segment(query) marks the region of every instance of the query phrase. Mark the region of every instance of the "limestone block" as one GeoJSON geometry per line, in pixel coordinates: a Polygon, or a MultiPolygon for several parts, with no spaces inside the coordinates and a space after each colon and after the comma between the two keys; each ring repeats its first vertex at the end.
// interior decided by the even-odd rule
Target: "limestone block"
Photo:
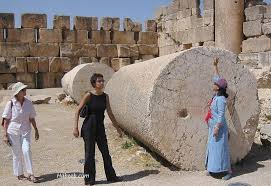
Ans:
{"type": "Polygon", "coordinates": [[[21,18],[21,22],[22,28],[47,28],[47,15],[45,14],[30,14],[26,13],[28,14],[22,14],[21,18]]]}
{"type": "Polygon", "coordinates": [[[264,6],[255,6],[247,8],[245,10],[246,21],[262,20],[263,18],[264,13],[266,13],[266,7],[264,6]]]}
{"type": "Polygon", "coordinates": [[[139,32],[139,39],[137,43],[140,44],[158,44],[158,33],[156,32],[139,32]]]}
{"type": "Polygon", "coordinates": [[[194,29],[192,33],[193,34],[192,39],[193,39],[192,41],[193,43],[200,42],[210,41],[214,41],[214,26],[209,26],[207,27],[203,27],[194,29]]]}
{"type": "Polygon", "coordinates": [[[19,81],[29,86],[27,87],[29,88],[36,88],[36,82],[35,73],[17,73],[16,76],[16,81],[19,81]]]}
{"type": "Polygon", "coordinates": [[[271,34],[271,22],[267,23],[264,23],[262,26],[262,31],[264,35],[266,35],[271,34]]]}
{"type": "Polygon", "coordinates": [[[80,57],[79,60],[79,64],[91,63],[95,62],[99,62],[97,58],[93,57],[80,57]]]}
{"type": "Polygon", "coordinates": [[[134,36],[134,32],[122,31],[115,31],[111,33],[113,34],[113,36],[112,40],[112,44],[135,44],[134,36]]]}
{"type": "Polygon", "coordinates": [[[270,98],[271,94],[271,89],[258,89],[258,93],[260,106],[260,110],[261,110],[259,119],[259,123],[258,128],[262,128],[263,126],[271,124],[271,119],[270,121],[271,114],[270,110],[271,100],[270,98]]]}
{"type": "Polygon", "coordinates": [[[39,84],[40,88],[52,88],[61,87],[61,78],[65,75],[62,73],[56,73],[48,72],[46,73],[39,73],[40,79],[39,84]]]}
{"type": "Polygon", "coordinates": [[[192,16],[192,12],[191,9],[183,9],[185,10],[178,11],[177,14],[177,19],[180,19],[192,16]]]}
{"type": "Polygon", "coordinates": [[[118,55],[117,45],[109,44],[107,45],[97,45],[97,57],[117,57],[118,55]]]}
{"type": "Polygon", "coordinates": [[[15,83],[16,82],[16,78],[15,74],[14,74],[8,73],[10,74],[0,74],[0,83],[15,83]]]}
{"type": "Polygon", "coordinates": [[[99,61],[99,62],[108,66],[112,66],[110,65],[110,61],[111,61],[109,57],[101,57],[99,61]]]}
{"type": "Polygon", "coordinates": [[[241,62],[241,63],[245,65],[253,68],[257,68],[259,64],[259,59],[258,55],[259,57],[258,53],[240,53],[238,56],[238,57],[241,62]]]}
{"type": "Polygon", "coordinates": [[[132,32],[141,32],[142,30],[142,24],[139,22],[134,22],[134,27],[132,28],[132,32]]]}
{"type": "Polygon", "coordinates": [[[114,70],[108,66],[104,64],[100,63],[90,63],[86,64],[83,64],[79,65],[74,68],[69,72],[65,74],[61,81],[62,87],[65,93],[70,96],[78,103],[79,103],[82,98],[85,94],[86,92],[94,89],[91,85],[89,80],[91,76],[95,73],[99,73],[103,75],[105,81],[105,85],[112,76],[114,72],[114,70]]]}
{"type": "Polygon", "coordinates": [[[142,63],[138,63],[123,67],[119,71],[115,73],[106,86],[105,92],[110,96],[110,103],[112,110],[117,122],[125,131],[174,165],[185,170],[205,170],[204,162],[206,153],[206,144],[208,136],[208,128],[202,118],[204,118],[206,113],[203,108],[206,107],[206,102],[213,96],[212,85],[212,80],[213,72],[210,70],[213,66],[212,62],[215,57],[219,57],[221,68],[221,75],[228,80],[229,93],[228,104],[226,108],[226,119],[228,124],[231,137],[229,138],[230,152],[230,160],[234,163],[244,158],[250,150],[253,142],[258,123],[259,111],[259,107],[257,95],[257,86],[255,77],[250,71],[237,62],[237,56],[230,52],[216,48],[211,48],[199,47],[146,61],[142,63]],[[140,87],[140,89],[132,88],[130,87],[140,87]]]}
{"type": "Polygon", "coordinates": [[[243,31],[245,36],[248,37],[257,36],[262,35],[262,24],[260,20],[255,20],[257,21],[253,21],[245,22],[243,24],[243,31]]]}
{"type": "Polygon", "coordinates": [[[64,42],[67,43],[73,43],[88,44],[89,42],[88,36],[89,32],[84,30],[77,30],[73,31],[67,30],[66,32],[65,30],[64,42]]]}
{"type": "Polygon", "coordinates": [[[39,57],[38,64],[38,71],[41,72],[46,73],[44,72],[49,72],[49,59],[46,57],[39,57]]]}
{"type": "Polygon", "coordinates": [[[0,57],[0,73],[16,73],[16,59],[13,57],[0,57]]]}
{"type": "Polygon", "coordinates": [[[94,31],[90,32],[91,36],[90,39],[90,43],[93,44],[111,44],[110,33],[109,31],[105,31],[101,30],[102,31],[94,31]]]}
{"type": "Polygon", "coordinates": [[[265,36],[262,36],[258,38],[250,38],[246,40],[243,41],[242,46],[242,51],[243,53],[256,52],[261,52],[266,51],[271,49],[271,43],[270,38],[269,38],[265,36]]]}
{"type": "Polygon", "coordinates": [[[27,72],[27,61],[26,57],[17,57],[16,60],[16,69],[17,73],[23,72],[27,72]]]}
{"type": "Polygon", "coordinates": [[[50,63],[49,61],[49,72],[55,72],[53,73],[62,72],[66,72],[71,70],[71,62],[69,58],[67,57],[54,57],[49,59],[50,63]]]}
{"type": "Polygon", "coordinates": [[[151,55],[158,56],[159,50],[157,46],[158,45],[147,45],[141,44],[139,45],[138,46],[139,50],[139,54],[142,55],[151,55]]]}
{"type": "Polygon", "coordinates": [[[118,57],[121,58],[126,58],[131,56],[130,48],[129,45],[117,45],[118,53],[118,57]]]}
{"type": "Polygon", "coordinates": [[[96,17],[89,17],[75,16],[74,19],[74,28],[77,30],[85,30],[89,31],[98,30],[98,18],[96,17]]]}
{"type": "Polygon", "coordinates": [[[27,57],[27,70],[29,73],[33,73],[38,72],[38,62],[39,58],[37,57],[27,57]]]}
{"type": "Polygon", "coordinates": [[[145,27],[146,31],[151,32],[156,32],[157,30],[157,25],[155,20],[147,20],[145,23],[145,27]]]}
{"type": "Polygon", "coordinates": [[[97,51],[95,45],[89,44],[70,43],[60,44],[60,57],[96,57],[97,51]]]}
{"type": "Polygon", "coordinates": [[[15,27],[15,23],[14,14],[12,13],[0,13],[0,29],[5,28],[9,29],[13,29],[15,27]]]}
{"type": "Polygon", "coordinates": [[[116,71],[118,71],[120,68],[131,64],[131,62],[130,58],[113,58],[111,61],[111,67],[116,71]]]}
{"type": "Polygon", "coordinates": [[[25,29],[18,28],[14,29],[8,29],[8,30],[6,41],[9,42],[17,42],[28,43],[28,42],[30,43],[34,43],[35,41],[35,30],[33,29],[25,29]]]}
{"type": "Polygon", "coordinates": [[[207,46],[211,47],[215,47],[215,42],[213,41],[207,41],[203,43],[203,46],[209,47],[207,46]]]}
{"type": "Polygon", "coordinates": [[[53,29],[63,29],[70,30],[70,16],[59,16],[55,15],[54,17],[53,24],[53,29]]]}
{"type": "Polygon", "coordinates": [[[30,56],[35,57],[50,57],[59,56],[59,45],[56,43],[31,43],[30,45],[29,43],[30,49],[30,56]]]}
{"type": "Polygon", "coordinates": [[[130,56],[136,58],[140,57],[139,56],[139,49],[138,45],[130,45],[130,56]]]}
{"type": "Polygon", "coordinates": [[[112,17],[112,22],[113,26],[112,24],[112,30],[115,31],[119,31],[120,27],[120,18],[114,17],[113,19],[112,17]]]}
{"type": "Polygon", "coordinates": [[[106,31],[110,31],[112,29],[113,25],[113,21],[111,17],[102,17],[100,21],[101,29],[102,30],[106,31]]]}
{"type": "Polygon", "coordinates": [[[124,18],[123,25],[124,32],[125,31],[132,31],[132,30],[134,27],[135,26],[133,21],[129,18],[124,18]]]}
{"type": "Polygon", "coordinates": [[[29,56],[29,44],[27,43],[20,43],[8,42],[0,43],[0,56],[5,57],[22,57],[29,56]]]}
{"type": "Polygon", "coordinates": [[[40,35],[39,42],[42,43],[58,43],[62,42],[62,33],[60,29],[40,29],[39,33],[40,35]]]}
{"type": "Polygon", "coordinates": [[[145,61],[155,58],[155,56],[151,55],[142,55],[142,60],[145,61]]]}

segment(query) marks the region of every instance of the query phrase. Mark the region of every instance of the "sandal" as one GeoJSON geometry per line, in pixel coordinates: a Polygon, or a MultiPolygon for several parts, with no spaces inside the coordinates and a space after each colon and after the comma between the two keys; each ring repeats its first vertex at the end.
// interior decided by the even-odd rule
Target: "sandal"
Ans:
{"type": "Polygon", "coordinates": [[[30,175],[28,178],[28,180],[34,183],[38,182],[37,181],[36,177],[34,175],[30,175]]]}
{"type": "Polygon", "coordinates": [[[21,175],[17,176],[18,180],[27,180],[27,179],[24,175],[21,175]]]}

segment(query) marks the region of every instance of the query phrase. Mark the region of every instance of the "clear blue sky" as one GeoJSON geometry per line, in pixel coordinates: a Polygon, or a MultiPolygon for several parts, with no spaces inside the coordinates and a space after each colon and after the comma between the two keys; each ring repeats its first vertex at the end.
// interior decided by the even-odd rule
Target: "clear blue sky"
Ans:
{"type": "Polygon", "coordinates": [[[120,17],[122,21],[124,17],[129,17],[135,21],[139,21],[143,23],[145,20],[153,18],[156,9],[162,5],[167,5],[172,0],[0,0],[0,12],[7,13],[15,13],[15,21],[16,27],[20,27],[20,15],[24,13],[46,13],[48,18],[48,27],[51,28],[54,15],[67,15],[71,16],[71,22],[74,16],[94,16],[98,17],[109,16],[120,17]]]}
{"type": "MultiPolygon", "coordinates": [[[[51,29],[54,15],[67,15],[71,16],[71,24],[74,16],[94,16],[101,17],[106,16],[119,17],[122,19],[125,17],[129,17],[136,21],[140,21],[142,24],[145,20],[153,18],[156,9],[163,5],[167,5],[173,0],[0,0],[0,12],[7,13],[15,13],[15,21],[16,27],[20,27],[20,15],[24,13],[46,13],[48,18],[48,27],[51,29]]],[[[271,0],[266,0],[264,1],[271,4],[271,0]]]]}

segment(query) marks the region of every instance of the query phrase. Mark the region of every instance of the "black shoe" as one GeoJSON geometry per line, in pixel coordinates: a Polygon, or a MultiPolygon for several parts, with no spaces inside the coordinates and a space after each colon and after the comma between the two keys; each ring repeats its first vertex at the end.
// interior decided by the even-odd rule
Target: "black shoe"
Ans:
{"type": "Polygon", "coordinates": [[[86,184],[84,185],[95,185],[95,181],[88,181],[84,183],[86,184]]]}
{"type": "Polygon", "coordinates": [[[116,177],[109,179],[107,181],[112,183],[115,182],[121,182],[123,180],[121,178],[116,176],[116,177]]]}

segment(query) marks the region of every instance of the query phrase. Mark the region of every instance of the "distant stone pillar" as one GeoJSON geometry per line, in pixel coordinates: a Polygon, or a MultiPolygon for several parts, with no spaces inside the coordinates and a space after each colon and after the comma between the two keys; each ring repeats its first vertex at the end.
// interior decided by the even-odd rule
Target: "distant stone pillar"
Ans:
{"type": "Polygon", "coordinates": [[[237,54],[241,53],[241,46],[243,39],[243,33],[244,11],[244,0],[215,0],[215,46],[221,48],[231,51],[237,54]]]}

